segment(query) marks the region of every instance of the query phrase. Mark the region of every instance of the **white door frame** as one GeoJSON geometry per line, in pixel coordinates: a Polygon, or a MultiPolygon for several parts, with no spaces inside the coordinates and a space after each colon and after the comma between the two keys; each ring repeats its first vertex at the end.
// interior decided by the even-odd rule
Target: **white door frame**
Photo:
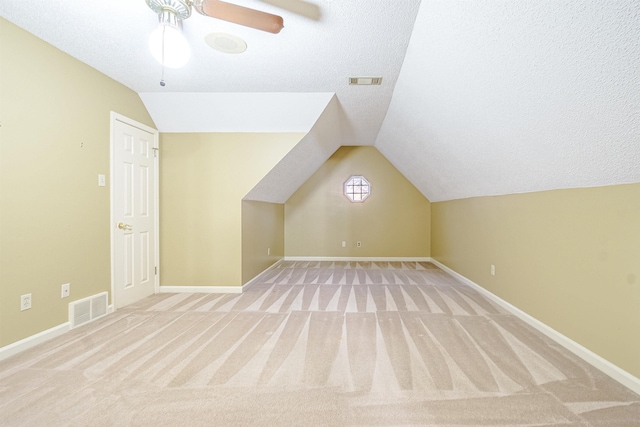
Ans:
{"type": "MultiPolygon", "coordinates": [[[[115,123],[118,121],[129,125],[150,133],[153,135],[153,144],[154,152],[158,154],[159,142],[159,131],[155,129],[112,111],[110,113],[110,241],[111,283],[111,305],[115,311],[115,227],[115,200],[116,194],[114,188],[114,177],[115,173],[114,156],[115,123]]],[[[154,276],[154,294],[159,292],[160,273],[159,254],[160,243],[159,226],[159,155],[154,155],[155,168],[154,177],[154,203],[155,211],[154,215],[156,242],[154,254],[155,260],[155,264],[158,270],[154,276]]]]}

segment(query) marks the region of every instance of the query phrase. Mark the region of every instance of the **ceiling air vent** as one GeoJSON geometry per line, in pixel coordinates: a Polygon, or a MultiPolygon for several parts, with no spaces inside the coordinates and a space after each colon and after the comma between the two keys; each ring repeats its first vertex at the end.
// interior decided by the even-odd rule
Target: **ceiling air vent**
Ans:
{"type": "Polygon", "coordinates": [[[352,85],[381,85],[382,79],[382,77],[352,77],[350,78],[349,79],[349,84],[352,85]]]}

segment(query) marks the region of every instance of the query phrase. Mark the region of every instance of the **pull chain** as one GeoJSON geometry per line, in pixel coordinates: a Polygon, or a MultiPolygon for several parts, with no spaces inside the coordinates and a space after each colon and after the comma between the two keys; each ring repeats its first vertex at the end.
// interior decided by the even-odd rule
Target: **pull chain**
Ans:
{"type": "Polygon", "coordinates": [[[163,25],[162,32],[162,51],[161,55],[162,59],[162,71],[160,83],[160,86],[164,87],[165,85],[164,77],[165,65],[165,37],[166,25],[163,25]]]}

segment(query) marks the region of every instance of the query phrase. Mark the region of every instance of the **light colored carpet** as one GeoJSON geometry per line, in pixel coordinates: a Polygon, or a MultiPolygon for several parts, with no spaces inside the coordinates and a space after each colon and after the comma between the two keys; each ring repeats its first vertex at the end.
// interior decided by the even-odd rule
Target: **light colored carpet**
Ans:
{"type": "Polygon", "coordinates": [[[399,262],[281,262],[241,294],[158,294],[0,363],[0,426],[88,426],[367,425],[520,426],[575,425],[614,426],[640,425],[640,397],[590,366],[444,272],[427,263],[399,262]]]}

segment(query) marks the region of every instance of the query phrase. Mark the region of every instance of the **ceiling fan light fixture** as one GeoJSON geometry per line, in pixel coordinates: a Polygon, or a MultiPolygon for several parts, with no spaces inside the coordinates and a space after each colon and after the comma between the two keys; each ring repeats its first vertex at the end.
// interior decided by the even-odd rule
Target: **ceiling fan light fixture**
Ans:
{"type": "Polygon", "coordinates": [[[190,58],[191,50],[187,40],[183,37],[181,26],[182,20],[175,11],[169,8],[164,8],[159,14],[159,27],[151,33],[149,40],[149,47],[154,58],[163,65],[170,68],[179,68],[185,65],[190,58]]]}

